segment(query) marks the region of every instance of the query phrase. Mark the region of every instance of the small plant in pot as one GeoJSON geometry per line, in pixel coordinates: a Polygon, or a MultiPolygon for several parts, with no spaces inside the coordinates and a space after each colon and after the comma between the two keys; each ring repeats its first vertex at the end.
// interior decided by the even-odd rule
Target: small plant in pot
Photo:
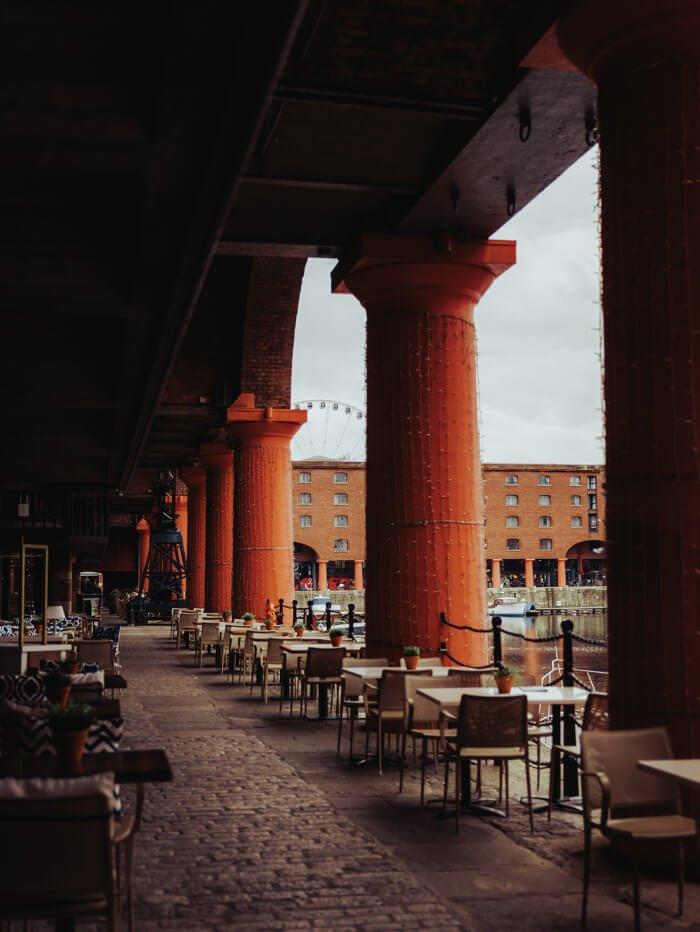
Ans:
{"type": "Polygon", "coordinates": [[[302,637],[304,634],[305,626],[303,621],[297,621],[294,625],[294,630],[297,637],[302,637]]]}
{"type": "Polygon", "coordinates": [[[345,632],[343,628],[337,625],[330,627],[329,634],[331,642],[334,647],[338,647],[341,646],[342,642],[345,632]]]}
{"type": "Polygon", "coordinates": [[[80,764],[84,750],[85,743],[90,726],[96,721],[96,715],[92,706],[69,703],[65,708],[57,704],[51,706],[49,713],[49,723],[51,728],[59,762],[63,767],[74,768],[80,764]]]}
{"type": "Polygon", "coordinates": [[[49,702],[60,708],[65,708],[68,704],[72,684],[71,675],[58,669],[50,672],[45,676],[44,683],[46,696],[49,702]]]}
{"type": "Polygon", "coordinates": [[[420,648],[417,646],[406,646],[403,650],[405,665],[406,669],[411,670],[416,670],[420,659],[420,648]]]}
{"type": "Polygon", "coordinates": [[[228,610],[224,610],[223,613],[223,619],[224,623],[230,623],[232,619],[232,611],[228,610]]]}
{"type": "Polygon", "coordinates": [[[243,621],[246,626],[251,626],[255,620],[255,615],[250,612],[245,612],[243,616],[243,621]]]}
{"type": "Polygon", "coordinates": [[[517,672],[513,667],[501,666],[498,672],[494,674],[494,678],[499,693],[504,694],[509,694],[513,686],[517,680],[517,672]]]}

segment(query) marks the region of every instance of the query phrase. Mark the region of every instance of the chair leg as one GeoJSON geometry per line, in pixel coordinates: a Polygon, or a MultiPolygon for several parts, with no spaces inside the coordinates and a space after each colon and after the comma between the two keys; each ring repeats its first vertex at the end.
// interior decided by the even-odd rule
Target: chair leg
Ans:
{"type": "Polygon", "coordinates": [[[455,764],[455,830],[458,835],[460,831],[460,821],[461,795],[462,761],[460,757],[457,757],[455,764]]]}
{"type": "Polygon", "coordinates": [[[420,801],[421,806],[424,806],[425,794],[425,774],[427,750],[427,739],[423,736],[421,746],[421,778],[420,801]]]}
{"type": "Polygon", "coordinates": [[[554,745],[551,750],[550,759],[549,781],[548,804],[548,821],[551,821],[552,811],[554,800],[554,786],[553,775],[559,764],[559,752],[554,745]]]}
{"type": "Polygon", "coordinates": [[[353,754],[354,736],[355,717],[355,713],[353,709],[350,709],[349,712],[350,721],[349,725],[350,729],[350,736],[349,759],[350,763],[352,763],[353,754]]]}
{"type": "Polygon", "coordinates": [[[532,803],[531,782],[531,777],[529,764],[526,750],[526,756],[524,760],[526,779],[529,821],[531,834],[534,832],[534,827],[532,803]]]}
{"type": "Polygon", "coordinates": [[[678,915],[680,918],[683,914],[684,908],[684,874],[685,870],[684,847],[684,842],[680,840],[678,851],[678,915]]]}
{"type": "Polygon", "coordinates": [[[591,831],[587,824],[584,824],[584,831],[583,875],[582,905],[581,920],[582,927],[586,927],[588,898],[590,875],[591,847],[591,831]]]}
{"type": "Polygon", "coordinates": [[[634,912],[634,922],[635,932],[641,932],[641,915],[640,892],[639,864],[636,854],[633,861],[633,890],[634,912]]]}
{"type": "Polygon", "coordinates": [[[340,711],[338,732],[337,741],[337,756],[341,755],[340,754],[341,741],[343,720],[343,708],[341,705],[341,711],[340,711]]]}
{"type": "Polygon", "coordinates": [[[507,760],[504,762],[505,776],[505,801],[506,817],[510,816],[509,815],[509,764],[507,760]]]}
{"type": "Polygon", "coordinates": [[[400,759],[400,772],[399,789],[399,793],[402,793],[403,789],[404,779],[405,759],[406,747],[406,733],[404,730],[402,741],[402,745],[400,759]]]}
{"type": "Polygon", "coordinates": [[[381,714],[378,715],[377,736],[378,769],[379,775],[383,775],[383,738],[381,714]]]}
{"type": "Polygon", "coordinates": [[[449,777],[449,758],[446,752],[445,757],[445,770],[443,792],[443,811],[445,811],[447,806],[448,789],[449,777]]]}

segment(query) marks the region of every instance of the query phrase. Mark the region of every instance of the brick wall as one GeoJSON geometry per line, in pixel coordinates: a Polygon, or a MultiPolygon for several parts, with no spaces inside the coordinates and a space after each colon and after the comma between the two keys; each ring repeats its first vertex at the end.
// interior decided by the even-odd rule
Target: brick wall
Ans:
{"type": "MultiPolygon", "coordinates": [[[[487,559],[554,559],[565,556],[571,546],[590,539],[605,540],[604,470],[598,465],[563,465],[483,464],[486,523],[487,559]],[[517,538],[521,544],[518,551],[507,551],[507,538],[517,538]],[[552,551],[540,550],[540,539],[552,539],[552,551]],[[552,517],[552,527],[539,527],[539,516],[552,517]],[[509,515],[519,518],[519,527],[506,527],[506,519],[509,515]],[[505,505],[505,495],[518,495],[518,505],[505,505]],[[589,515],[597,516],[598,530],[589,530],[589,515]],[[539,505],[540,495],[550,495],[551,505],[539,505]],[[581,506],[571,506],[571,495],[581,496],[581,506]],[[517,485],[506,485],[506,476],[517,475],[517,485]],[[596,495],[596,511],[590,509],[588,495],[596,495]],[[549,485],[538,485],[539,476],[549,476],[549,485]],[[588,490],[588,477],[595,477],[596,489],[588,490]],[[572,527],[573,516],[581,517],[581,527],[572,527]],[[579,477],[581,485],[571,485],[571,477],[579,477]]],[[[305,461],[293,463],[293,488],[294,540],[315,550],[320,559],[365,560],[365,463],[353,463],[305,461]],[[333,540],[344,537],[350,543],[347,554],[333,552],[333,540]],[[348,484],[344,486],[332,483],[334,472],[348,472],[348,484]],[[347,513],[348,528],[333,527],[333,516],[347,513]],[[348,493],[348,505],[333,505],[333,495],[339,492],[348,493]],[[311,527],[301,528],[301,515],[311,515],[311,527]],[[300,483],[300,472],[311,473],[311,483],[300,483]],[[311,504],[301,504],[300,497],[303,493],[312,494],[311,504]]]]}
{"type": "Polygon", "coordinates": [[[241,366],[241,391],[255,393],[257,407],[269,406],[287,408],[291,405],[291,380],[293,345],[299,296],[306,259],[256,257],[252,262],[246,305],[241,366]]]}
{"type": "Polygon", "coordinates": [[[321,560],[365,560],[365,463],[307,461],[293,463],[293,533],[295,542],[313,548],[321,560]],[[334,552],[334,539],[344,539],[348,541],[348,552],[334,552]],[[336,515],[347,515],[348,527],[336,527],[333,520],[336,515]],[[348,504],[334,505],[334,494],[347,493],[348,504]],[[348,484],[333,483],[334,473],[347,473],[348,484]],[[301,515],[311,516],[311,527],[301,527],[301,515]],[[306,484],[299,481],[302,472],[310,472],[311,482],[306,484]],[[302,504],[299,497],[303,494],[311,494],[311,504],[302,504]]]}

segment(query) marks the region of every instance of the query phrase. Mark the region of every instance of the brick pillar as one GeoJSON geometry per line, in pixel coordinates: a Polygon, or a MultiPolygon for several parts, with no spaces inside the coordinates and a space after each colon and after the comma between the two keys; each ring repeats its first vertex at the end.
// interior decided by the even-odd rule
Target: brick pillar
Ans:
{"type": "Polygon", "coordinates": [[[255,395],[246,392],[229,408],[226,429],[235,446],[235,466],[236,486],[234,532],[234,614],[239,617],[244,611],[251,611],[260,617],[264,615],[268,598],[276,600],[282,597],[289,606],[294,596],[291,462],[290,441],[306,418],[306,412],[286,409],[255,408],[255,395]]]}
{"type": "Polygon", "coordinates": [[[501,588],[501,562],[500,558],[492,558],[492,588],[501,588]]]}
{"type": "Polygon", "coordinates": [[[566,578],[566,559],[561,557],[557,559],[557,586],[561,588],[566,587],[567,583],[566,578]]]}
{"type": "Polygon", "coordinates": [[[364,588],[363,568],[363,561],[359,560],[354,560],[354,587],[356,590],[360,590],[364,588]]]}
{"type": "Polygon", "coordinates": [[[218,611],[231,610],[232,598],[233,514],[234,507],[233,498],[234,481],[233,474],[233,455],[230,447],[222,442],[201,445],[199,459],[206,472],[205,564],[205,583],[204,604],[206,611],[218,611]]]}
{"type": "Polygon", "coordinates": [[[530,558],[525,558],[524,563],[525,587],[534,587],[534,560],[530,558]]]}
{"type": "Polygon", "coordinates": [[[199,607],[203,608],[205,603],[205,563],[206,541],[206,471],[202,466],[194,466],[181,469],[181,478],[188,488],[187,531],[187,587],[188,603],[191,608],[199,607]]]}
{"type": "Polygon", "coordinates": [[[323,592],[328,589],[327,572],[328,560],[318,560],[317,565],[317,590],[323,592]]]}
{"type": "Polygon", "coordinates": [[[603,295],[605,349],[606,471],[608,551],[608,608],[611,718],[615,727],[633,727],[669,723],[678,756],[700,756],[700,644],[697,621],[700,616],[700,448],[698,444],[698,400],[700,396],[700,183],[700,4],[693,0],[619,0],[615,3],[587,0],[576,5],[560,24],[559,35],[564,52],[597,83],[601,160],[603,295]]]}
{"type": "MultiPolygon", "coordinates": [[[[141,587],[141,581],[143,572],[149,552],[150,546],[151,527],[149,522],[145,517],[141,517],[136,526],[138,538],[138,572],[137,587],[141,587]]],[[[149,588],[149,581],[145,580],[143,592],[148,592],[149,588]]]]}
{"type": "Polygon", "coordinates": [[[368,636],[369,654],[398,658],[404,645],[418,644],[426,655],[437,654],[441,641],[448,640],[450,652],[463,662],[485,663],[486,645],[482,636],[441,628],[438,614],[445,611],[454,622],[481,625],[486,621],[486,592],[482,484],[478,434],[474,308],[495,277],[516,260],[513,242],[493,242],[373,235],[363,237],[357,250],[339,263],[333,274],[334,289],[351,291],[367,308],[367,562],[371,569],[366,591],[366,611],[371,620],[368,636]]]}

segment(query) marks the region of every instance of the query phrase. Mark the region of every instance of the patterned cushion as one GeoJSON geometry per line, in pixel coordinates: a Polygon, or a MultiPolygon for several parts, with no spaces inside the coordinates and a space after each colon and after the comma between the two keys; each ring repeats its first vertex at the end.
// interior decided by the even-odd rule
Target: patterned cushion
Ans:
{"type": "Polygon", "coordinates": [[[37,706],[45,701],[45,687],[43,677],[31,674],[22,675],[2,674],[0,678],[0,702],[11,701],[30,706],[37,706]]]}

